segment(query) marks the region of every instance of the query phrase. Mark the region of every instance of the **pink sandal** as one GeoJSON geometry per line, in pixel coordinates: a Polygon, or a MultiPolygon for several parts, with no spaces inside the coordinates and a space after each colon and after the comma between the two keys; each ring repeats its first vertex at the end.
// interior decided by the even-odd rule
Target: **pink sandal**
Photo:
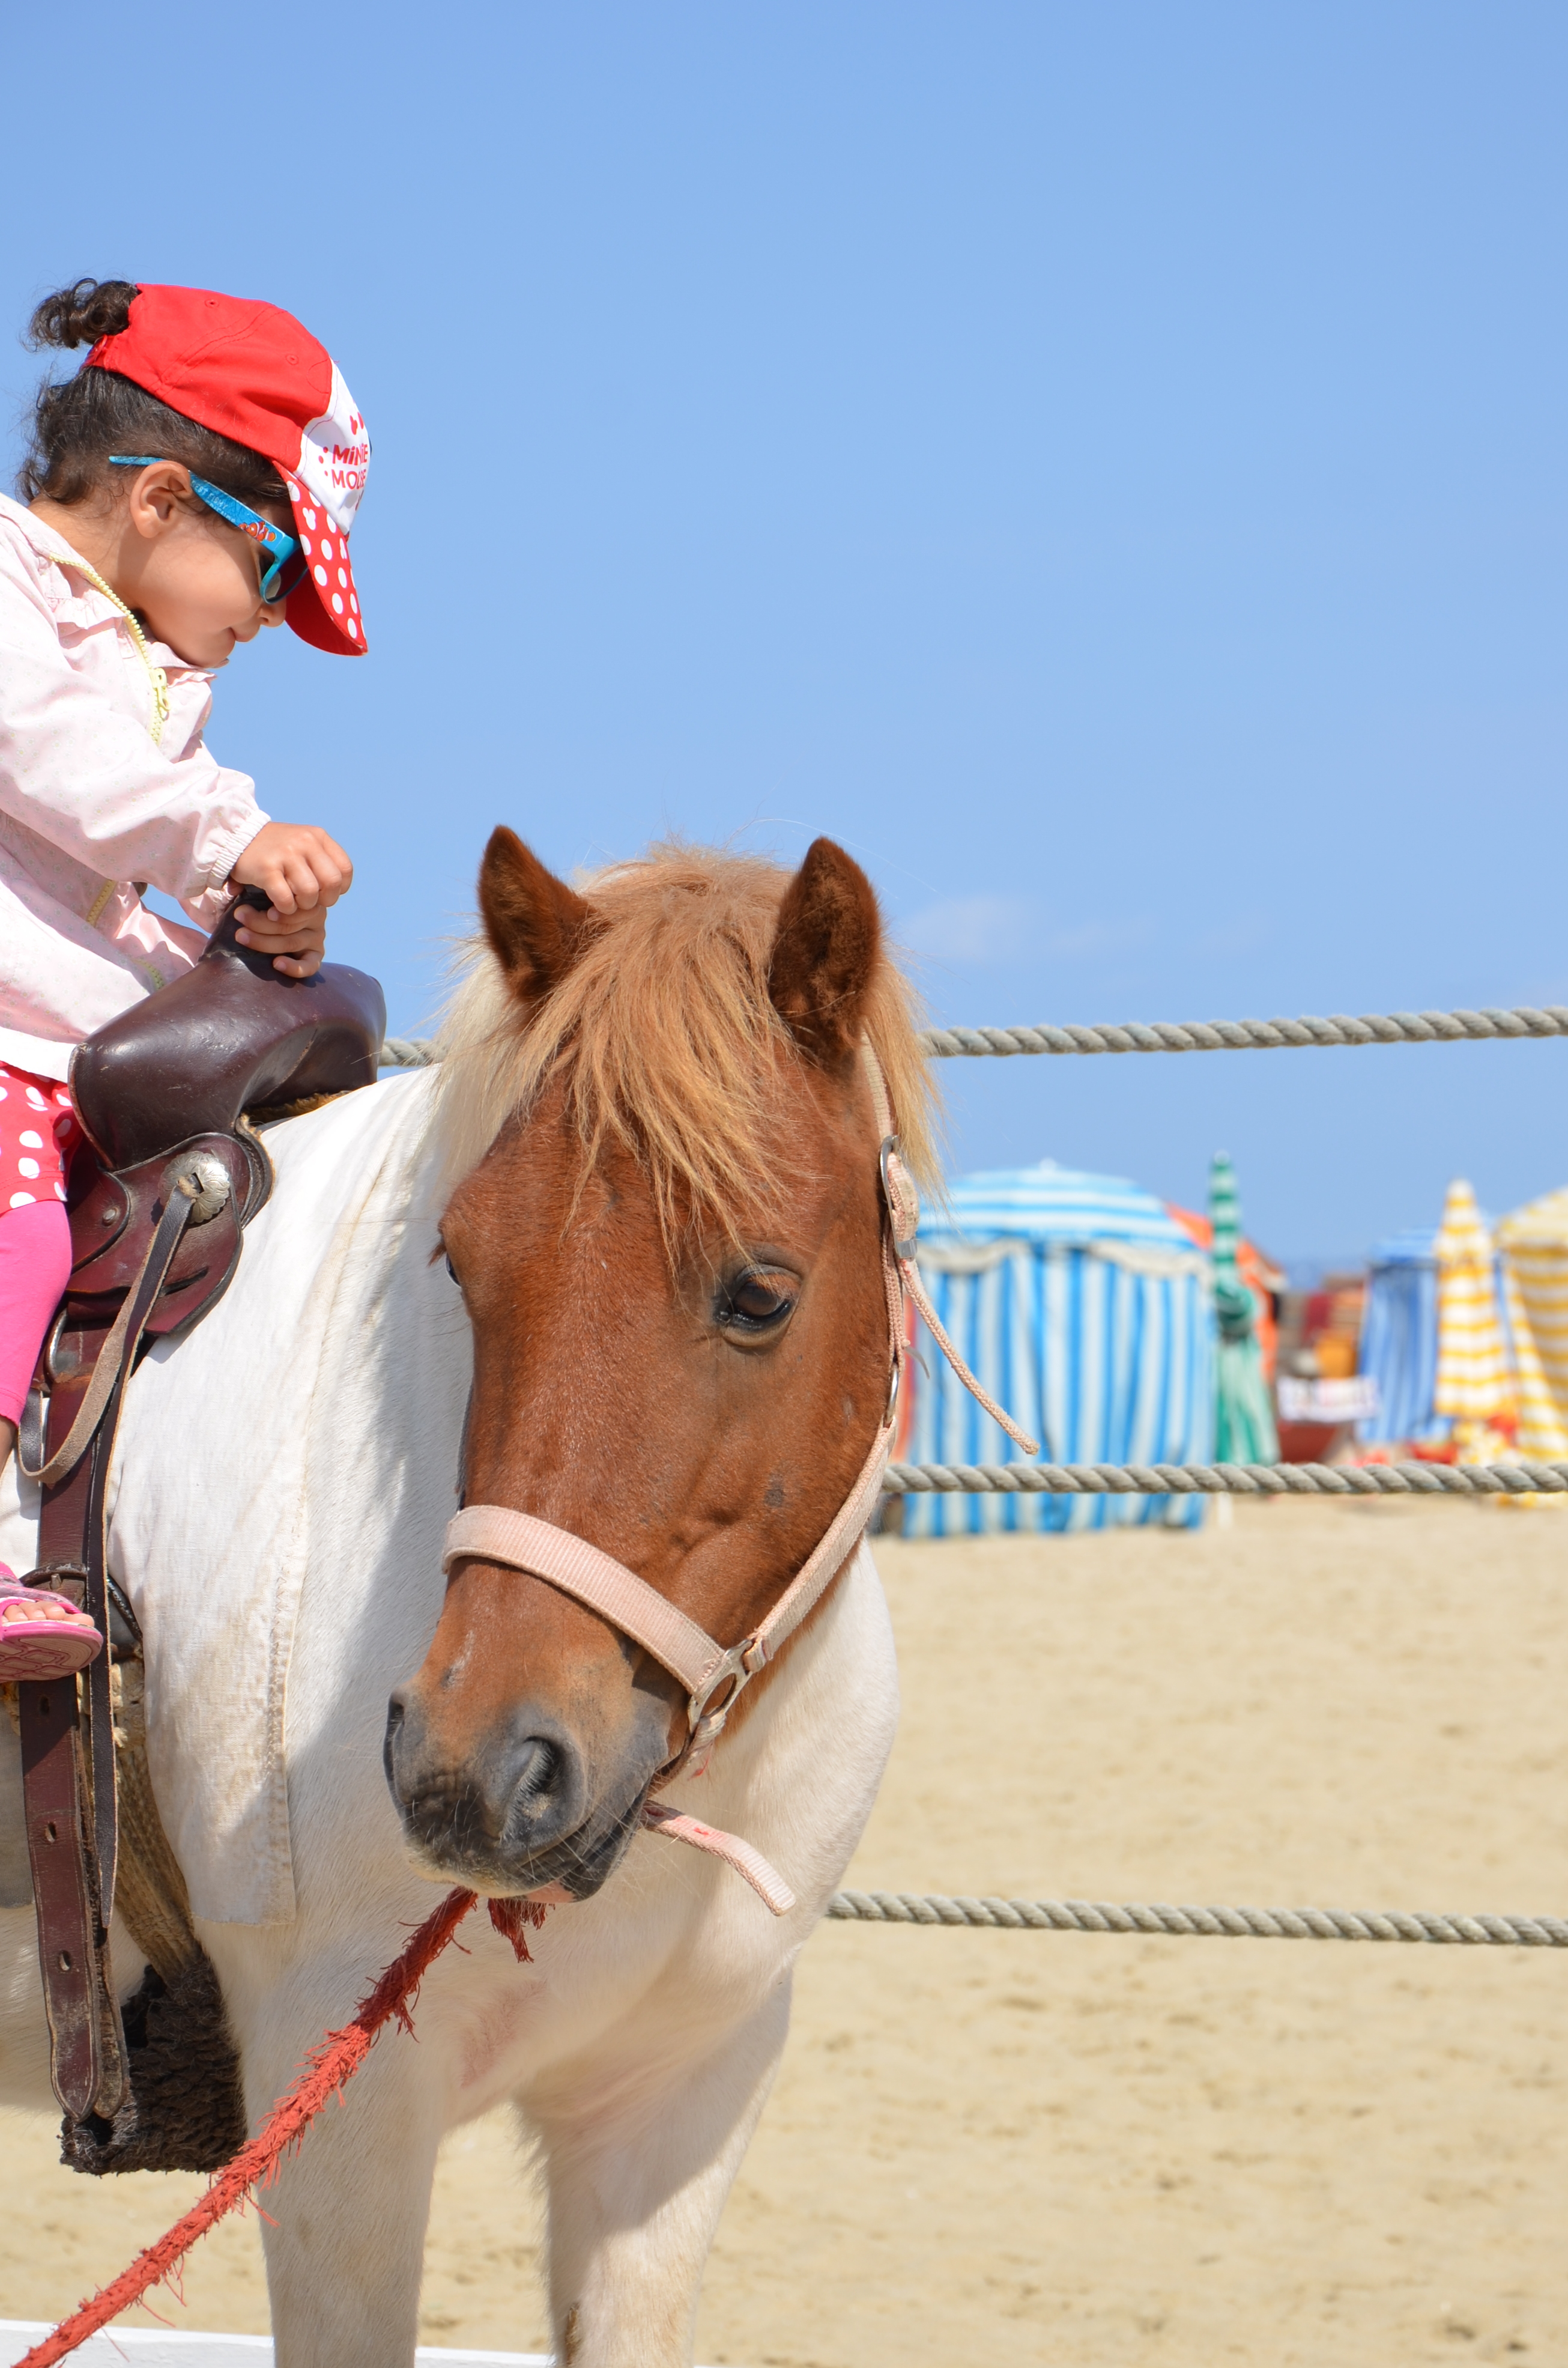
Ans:
{"type": "Polygon", "coordinates": [[[89,1617],[61,1595],[19,1585],[10,1567],[0,1563],[0,1682],[51,1679],[70,1674],[90,1662],[102,1648],[103,1638],[89,1617]]]}

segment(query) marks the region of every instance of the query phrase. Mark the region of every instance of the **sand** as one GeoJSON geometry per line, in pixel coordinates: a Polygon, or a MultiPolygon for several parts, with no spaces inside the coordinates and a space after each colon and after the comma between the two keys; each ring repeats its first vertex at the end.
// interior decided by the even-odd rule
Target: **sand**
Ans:
{"type": "MultiPolygon", "coordinates": [[[[941,2363],[1380,2368],[1459,2361],[1568,2362],[1568,2264],[1563,2247],[1568,1954],[824,1927],[804,1953],[786,2065],[723,2221],[706,2283],[698,2358],[756,2368],[929,2368],[941,2363]]],[[[1568,1911],[1568,1516],[1457,1503],[1240,1506],[1233,1526],[1188,1533],[883,1545],[880,1554],[901,1643],[906,1707],[892,1770],[849,1880],[858,1886],[1063,1896],[1541,1912],[1568,1911]]],[[[424,2341],[543,2350],[537,2214],[504,2117],[457,2133],[442,2157],[426,2256],[424,2341]]],[[[9,2212],[0,2225],[0,2317],[54,2317],[165,2225],[202,2182],[151,2176],[90,2184],[56,2167],[49,2125],[14,2113],[0,2118],[9,2212]]],[[[265,2330],[265,2290],[255,2224],[230,2224],[189,2264],[182,2326],[265,2330]]]]}

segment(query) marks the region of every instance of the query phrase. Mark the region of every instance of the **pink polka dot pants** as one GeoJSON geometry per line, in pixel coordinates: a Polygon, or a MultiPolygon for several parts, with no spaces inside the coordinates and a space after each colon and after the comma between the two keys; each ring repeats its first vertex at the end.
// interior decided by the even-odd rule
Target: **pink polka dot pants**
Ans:
{"type": "Polygon", "coordinates": [[[65,1164],[82,1134],[66,1087],[57,1081],[0,1066],[0,1418],[17,1422],[43,1339],[68,1280],[71,1259],[65,1201],[65,1164]]]}

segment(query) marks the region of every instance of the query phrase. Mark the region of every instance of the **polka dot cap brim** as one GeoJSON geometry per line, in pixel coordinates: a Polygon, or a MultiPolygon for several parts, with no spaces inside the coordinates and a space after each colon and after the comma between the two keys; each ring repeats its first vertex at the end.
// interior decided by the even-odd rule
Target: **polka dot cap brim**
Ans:
{"type": "Polygon", "coordinates": [[[60,1082],[0,1066],[0,1220],[7,1211],[47,1200],[65,1201],[65,1167],[81,1133],[67,1087],[60,1082]]]}
{"type": "Polygon", "coordinates": [[[297,480],[286,475],[294,516],[294,529],[306,562],[307,576],[288,598],[287,615],[290,627],[317,646],[340,652],[361,653],[368,647],[349,554],[348,540],[322,501],[297,480]]]}
{"type": "Polygon", "coordinates": [[[287,597],[286,621],[301,639],[332,655],[363,655],[366,632],[341,536],[350,529],[367,485],[372,450],[367,423],[335,359],[295,316],[278,307],[208,290],[144,281],[134,291],[124,327],[97,340],[89,349],[87,365],[110,370],[188,417],[267,458],[289,484],[298,535],[308,536],[307,575],[287,597]],[[318,547],[323,536],[333,546],[329,554],[318,547]]]}

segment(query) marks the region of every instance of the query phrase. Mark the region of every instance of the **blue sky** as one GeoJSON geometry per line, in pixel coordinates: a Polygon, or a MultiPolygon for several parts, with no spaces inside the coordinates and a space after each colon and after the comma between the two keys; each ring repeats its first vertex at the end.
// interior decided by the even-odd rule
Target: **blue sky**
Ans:
{"type": "MultiPolygon", "coordinates": [[[[210,744],[255,774],[270,812],[333,827],[359,865],[334,951],[379,972],[398,1027],[426,1014],[490,825],[506,819],[560,869],[630,853],[667,829],[798,853],[825,829],[867,864],[938,1018],[976,1020],[1184,1018],[1568,999],[1564,909],[1568,487],[1562,94],[1568,17],[1549,5],[926,5],[389,6],[268,32],[254,15],[170,7],[132,40],[122,11],[84,0],[63,84],[58,15],[15,11],[7,27],[7,183],[0,315],[19,329],[37,295],[81,272],[216,286],[288,305],[333,349],[369,419],[376,454],[354,547],[372,651],[349,664],[271,635],[221,679],[210,744]]],[[[1455,1172],[1498,1210],[1568,1180],[1568,1043],[1299,1054],[944,1064],[956,1168],[1056,1156],[1193,1201],[1219,1144],[1236,1157],[1249,1229],[1283,1257],[1353,1253],[1383,1230],[1432,1219],[1455,1172]]],[[[1,337],[5,431],[12,439],[37,364],[1,337]]]]}

